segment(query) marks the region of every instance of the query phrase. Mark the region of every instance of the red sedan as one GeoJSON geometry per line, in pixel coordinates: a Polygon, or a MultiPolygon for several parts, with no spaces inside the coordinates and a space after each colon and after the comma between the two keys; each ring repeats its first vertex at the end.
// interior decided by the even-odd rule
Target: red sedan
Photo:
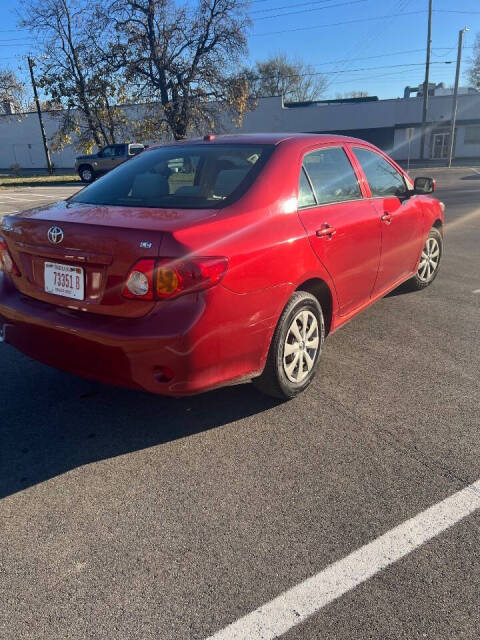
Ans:
{"type": "Polygon", "coordinates": [[[424,289],[436,277],[442,254],[443,204],[429,196],[435,185],[431,178],[418,178],[414,181],[384,153],[365,141],[333,135],[269,134],[213,137],[153,147],[64,201],[3,218],[0,239],[0,338],[39,361],[82,376],[168,395],[186,395],[249,379],[270,395],[289,399],[309,386],[316,372],[324,338],[369,305],[407,280],[411,289],[424,289]]]}

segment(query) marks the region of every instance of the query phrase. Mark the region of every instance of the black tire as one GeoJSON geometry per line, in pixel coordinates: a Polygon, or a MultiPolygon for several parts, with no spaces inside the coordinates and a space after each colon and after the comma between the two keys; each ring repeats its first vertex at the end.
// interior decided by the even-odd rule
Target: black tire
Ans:
{"type": "MultiPolygon", "coordinates": [[[[314,378],[318,368],[319,360],[325,336],[325,328],[324,319],[321,307],[317,299],[312,294],[302,291],[296,291],[289,300],[280,317],[272,339],[264,371],[253,383],[261,392],[274,397],[284,399],[290,399],[297,395],[307,388],[314,378]],[[303,340],[298,343],[292,343],[292,347],[299,345],[298,358],[302,363],[295,368],[302,376],[305,364],[308,368],[307,354],[313,364],[305,377],[298,382],[293,381],[287,376],[286,368],[297,356],[297,352],[285,356],[285,349],[290,345],[285,343],[293,335],[292,331],[293,323],[300,322],[297,317],[304,311],[308,312],[305,316],[310,323],[308,331],[304,331],[303,338],[310,330],[314,331],[312,345],[315,341],[315,336],[318,336],[318,346],[312,358],[313,349],[308,349],[309,342],[303,340]],[[311,314],[315,317],[317,324],[316,329],[311,314]],[[288,358],[292,358],[287,365],[286,362],[288,358]],[[300,365],[303,371],[299,371],[300,365]]],[[[300,325],[296,324],[297,330],[300,325]]]]}
{"type": "MultiPolygon", "coordinates": [[[[422,252],[419,267],[415,276],[406,282],[406,288],[411,291],[416,291],[424,289],[432,283],[438,274],[443,251],[443,237],[440,231],[436,228],[432,227],[426,240],[425,246],[422,252]],[[423,256],[428,252],[429,243],[438,249],[438,258],[430,275],[428,271],[424,270],[423,256]]],[[[431,266],[433,267],[433,262],[431,262],[431,266]]]]}
{"type": "Polygon", "coordinates": [[[82,182],[89,183],[93,182],[95,178],[95,174],[92,166],[90,165],[81,165],[78,170],[78,173],[82,181],[82,182]]]}

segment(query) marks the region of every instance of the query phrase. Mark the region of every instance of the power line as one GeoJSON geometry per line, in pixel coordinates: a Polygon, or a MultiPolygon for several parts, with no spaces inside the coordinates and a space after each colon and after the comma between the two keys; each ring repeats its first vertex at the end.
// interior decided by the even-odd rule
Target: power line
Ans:
{"type": "Polygon", "coordinates": [[[263,13],[271,11],[279,10],[288,9],[306,6],[310,6],[314,4],[325,4],[328,2],[332,2],[335,0],[313,0],[313,1],[294,4],[284,5],[280,7],[275,6],[270,8],[263,9],[259,9],[249,12],[252,13],[263,13]]]}
{"type": "Polygon", "coordinates": [[[370,22],[373,20],[377,20],[394,17],[402,17],[427,13],[424,9],[420,11],[416,11],[392,14],[381,16],[372,17],[359,19],[328,24],[316,25],[305,27],[292,28],[283,30],[250,34],[254,37],[286,33],[290,33],[296,31],[303,31],[307,30],[337,26],[342,26],[350,24],[355,24],[359,23],[370,22]]]}
{"type": "MultiPolygon", "coordinates": [[[[358,72],[379,70],[386,69],[393,69],[400,68],[404,69],[414,67],[424,67],[424,62],[419,63],[409,63],[393,65],[387,65],[372,67],[367,67],[336,71],[338,70],[330,71],[308,72],[307,73],[283,75],[280,77],[285,78],[293,78],[317,76],[345,74],[358,72]]],[[[275,78],[279,77],[273,74],[272,75],[254,76],[254,79],[260,80],[265,79],[275,78]]],[[[452,64],[452,61],[437,61],[430,63],[437,65],[452,64]]]]}
{"type": "Polygon", "coordinates": [[[351,0],[349,1],[331,5],[305,9],[278,14],[263,16],[256,18],[256,21],[261,20],[274,18],[300,14],[327,9],[366,2],[368,0],[351,0]]]}
{"type": "MultiPolygon", "coordinates": [[[[365,36],[363,36],[352,43],[346,53],[346,57],[349,58],[357,54],[359,50],[363,51],[368,50],[372,51],[372,46],[379,40],[379,34],[382,34],[382,38],[384,38],[386,31],[391,24],[395,22],[395,18],[387,17],[374,26],[372,25],[368,28],[365,36]]],[[[406,12],[412,0],[399,0],[396,4],[397,13],[402,13],[406,12]]],[[[346,69],[348,62],[336,66],[338,71],[346,69]]],[[[336,76],[333,76],[326,85],[324,89],[327,89],[333,81],[336,76]]]]}
{"type": "MultiPolygon", "coordinates": [[[[397,52],[384,53],[371,56],[361,57],[355,56],[354,60],[365,60],[383,58],[412,53],[416,53],[423,52],[425,49],[411,49],[413,50],[395,51],[397,52]]],[[[344,58],[346,59],[341,59],[329,61],[325,61],[320,64],[313,66],[318,66],[331,64],[335,64],[345,62],[351,62],[353,58],[344,58]]],[[[432,50],[448,50],[447,54],[443,53],[438,55],[444,56],[448,54],[453,48],[442,47],[440,48],[433,48],[432,50]]],[[[473,47],[464,47],[464,49],[469,48],[474,48],[473,47]]]]}
{"type": "Polygon", "coordinates": [[[480,11],[471,11],[453,10],[434,10],[433,13],[447,13],[466,14],[472,15],[480,14],[480,11]]]}

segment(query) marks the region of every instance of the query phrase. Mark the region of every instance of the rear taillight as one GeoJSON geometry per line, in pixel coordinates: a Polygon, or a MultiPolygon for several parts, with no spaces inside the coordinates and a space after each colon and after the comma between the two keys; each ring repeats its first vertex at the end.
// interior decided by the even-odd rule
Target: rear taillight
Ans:
{"type": "Polygon", "coordinates": [[[9,251],[6,243],[3,237],[0,236],[0,268],[10,275],[20,276],[20,273],[9,251]]]}
{"type": "Polygon", "coordinates": [[[200,257],[187,260],[180,260],[172,258],[163,258],[156,261],[149,259],[144,259],[135,264],[128,276],[123,293],[126,298],[149,300],[155,299],[159,300],[168,299],[176,296],[209,288],[219,283],[226,272],[228,261],[226,257],[200,257]]]}
{"type": "Polygon", "coordinates": [[[163,259],[157,263],[155,286],[155,291],[157,299],[163,299],[185,293],[206,289],[215,285],[221,280],[226,270],[228,263],[227,258],[213,257],[197,258],[186,261],[181,261],[170,259],[163,259]]]}

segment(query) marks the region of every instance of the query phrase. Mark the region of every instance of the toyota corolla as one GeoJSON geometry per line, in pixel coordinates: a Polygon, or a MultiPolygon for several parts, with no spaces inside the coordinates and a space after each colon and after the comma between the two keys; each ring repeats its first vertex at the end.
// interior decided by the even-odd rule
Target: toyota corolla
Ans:
{"type": "Polygon", "coordinates": [[[436,186],[431,178],[411,179],[389,156],[365,141],[333,135],[269,134],[212,137],[150,148],[65,201],[5,217],[0,230],[0,339],[39,361],[74,374],[167,395],[185,395],[252,379],[262,391],[281,398],[292,397],[308,387],[317,370],[324,338],[382,296],[402,284],[418,290],[428,286],[437,275],[443,248],[443,205],[430,195],[436,186]]]}

